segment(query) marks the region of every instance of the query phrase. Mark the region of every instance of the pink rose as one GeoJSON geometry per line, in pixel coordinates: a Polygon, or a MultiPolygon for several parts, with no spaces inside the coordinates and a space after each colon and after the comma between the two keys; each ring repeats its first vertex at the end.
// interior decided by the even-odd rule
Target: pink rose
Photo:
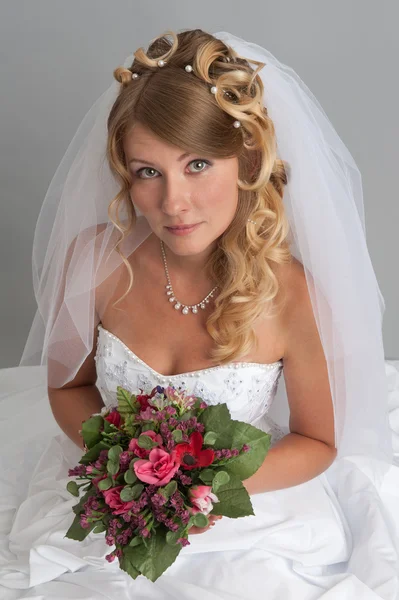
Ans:
{"type": "Polygon", "coordinates": [[[126,512],[130,510],[133,505],[134,501],[125,502],[121,500],[120,496],[120,492],[124,486],[118,486],[102,492],[106,503],[112,510],[113,514],[118,515],[126,512]]]}
{"type": "Polygon", "coordinates": [[[137,477],[142,481],[151,484],[159,486],[167,484],[172,478],[180,466],[176,459],[176,452],[172,450],[171,455],[162,448],[153,448],[150,452],[148,458],[150,460],[139,460],[134,463],[134,470],[137,477]]]}
{"type": "MultiPolygon", "coordinates": [[[[137,456],[144,458],[148,457],[150,450],[148,450],[139,446],[136,438],[130,439],[128,450],[132,452],[137,456]]],[[[163,442],[162,435],[158,434],[151,430],[149,430],[142,433],[142,435],[148,435],[152,440],[156,442],[161,446],[163,442]]]]}
{"type": "Polygon", "coordinates": [[[194,514],[200,512],[206,515],[209,514],[213,507],[212,502],[217,502],[219,501],[216,495],[211,492],[211,486],[197,485],[191,487],[188,492],[192,505],[191,509],[191,513],[194,514]]]}

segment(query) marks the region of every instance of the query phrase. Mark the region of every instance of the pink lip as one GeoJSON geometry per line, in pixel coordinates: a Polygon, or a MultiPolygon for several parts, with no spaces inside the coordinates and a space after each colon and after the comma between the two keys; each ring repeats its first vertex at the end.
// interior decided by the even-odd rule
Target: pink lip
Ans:
{"type": "Polygon", "coordinates": [[[167,227],[169,229],[175,229],[173,230],[180,229],[189,229],[199,224],[200,223],[195,223],[197,224],[183,225],[181,226],[167,227]]]}
{"type": "Polygon", "coordinates": [[[172,227],[166,227],[172,234],[177,235],[187,235],[196,230],[201,224],[202,223],[198,223],[191,226],[183,226],[171,228],[172,227]]]}

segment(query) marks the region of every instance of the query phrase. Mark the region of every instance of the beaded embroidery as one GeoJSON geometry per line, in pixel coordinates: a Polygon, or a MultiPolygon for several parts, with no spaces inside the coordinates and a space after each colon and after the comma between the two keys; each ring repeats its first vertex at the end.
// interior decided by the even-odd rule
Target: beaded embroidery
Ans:
{"type": "MultiPolygon", "coordinates": [[[[200,375],[220,369],[232,368],[237,369],[248,367],[256,367],[263,368],[268,370],[273,368],[277,365],[282,365],[282,359],[273,363],[240,362],[232,363],[225,365],[221,365],[189,372],[172,375],[164,375],[154,370],[146,363],[142,360],[131,350],[118,337],[107,330],[100,325],[98,325],[98,329],[104,333],[108,337],[116,341],[123,349],[126,355],[132,358],[154,374],[155,376],[164,380],[170,380],[177,377],[186,376],[192,377],[194,376],[199,377],[200,375]]],[[[109,339],[104,345],[108,353],[109,349],[109,339]]],[[[106,355],[111,357],[112,351],[112,344],[111,347],[111,353],[106,355]]],[[[100,334],[97,341],[99,342],[100,334]]]]}
{"type": "Polygon", "coordinates": [[[272,435],[271,446],[287,434],[266,415],[274,399],[282,369],[282,360],[270,364],[244,362],[218,366],[170,376],[165,376],[157,372],[138,357],[116,336],[99,325],[99,333],[95,358],[98,378],[97,384],[106,406],[116,405],[116,391],[118,384],[133,393],[141,389],[143,393],[150,393],[156,385],[166,386],[171,385],[201,398],[210,405],[226,402],[232,418],[250,423],[260,420],[259,427],[265,430],[272,435]]]}

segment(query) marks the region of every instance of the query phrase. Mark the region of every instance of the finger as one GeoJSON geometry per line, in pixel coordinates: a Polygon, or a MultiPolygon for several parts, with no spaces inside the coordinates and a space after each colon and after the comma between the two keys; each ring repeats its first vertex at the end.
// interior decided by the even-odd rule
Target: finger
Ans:
{"type": "Polygon", "coordinates": [[[188,534],[198,534],[203,533],[211,528],[211,526],[208,526],[204,528],[199,528],[195,526],[193,526],[188,532],[188,534]]]}

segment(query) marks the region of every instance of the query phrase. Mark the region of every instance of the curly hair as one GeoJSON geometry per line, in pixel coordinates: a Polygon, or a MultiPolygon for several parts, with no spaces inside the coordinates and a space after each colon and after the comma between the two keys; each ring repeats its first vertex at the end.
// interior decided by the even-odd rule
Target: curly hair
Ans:
{"type": "Polygon", "coordinates": [[[108,117],[107,157],[111,169],[121,184],[121,189],[108,207],[109,218],[122,234],[116,248],[128,268],[130,282],[127,290],[117,302],[121,301],[133,285],[133,270],[118,246],[134,227],[137,216],[130,196],[131,176],[126,164],[123,143],[124,136],[135,123],[141,123],[162,139],[190,152],[205,153],[219,158],[238,157],[238,206],[233,220],[220,237],[216,248],[207,261],[205,271],[211,279],[218,282],[218,294],[206,322],[206,329],[216,344],[208,357],[213,363],[222,364],[242,358],[258,343],[253,327],[258,318],[272,318],[278,309],[277,299],[280,286],[274,267],[292,261],[288,238],[290,231],[282,200],[288,172],[287,164],[277,158],[275,130],[263,101],[263,83],[257,72],[265,65],[260,62],[254,71],[247,60],[214,36],[200,29],[176,32],[168,31],[152,40],[146,53],[142,47],[136,50],[131,68],[119,67],[114,70],[114,77],[122,86],[108,117]],[[128,216],[126,228],[119,220],[118,215],[122,203],[128,216]],[[167,60],[167,68],[159,68],[158,59],[167,60]],[[215,95],[209,93],[210,84],[218,87],[215,95]],[[192,64],[193,71],[188,75],[184,67],[192,64]],[[234,119],[241,121],[241,127],[232,127],[234,119]],[[141,75],[132,81],[134,71],[141,75]],[[248,222],[249,217],[258,224],[248,222]]]}

